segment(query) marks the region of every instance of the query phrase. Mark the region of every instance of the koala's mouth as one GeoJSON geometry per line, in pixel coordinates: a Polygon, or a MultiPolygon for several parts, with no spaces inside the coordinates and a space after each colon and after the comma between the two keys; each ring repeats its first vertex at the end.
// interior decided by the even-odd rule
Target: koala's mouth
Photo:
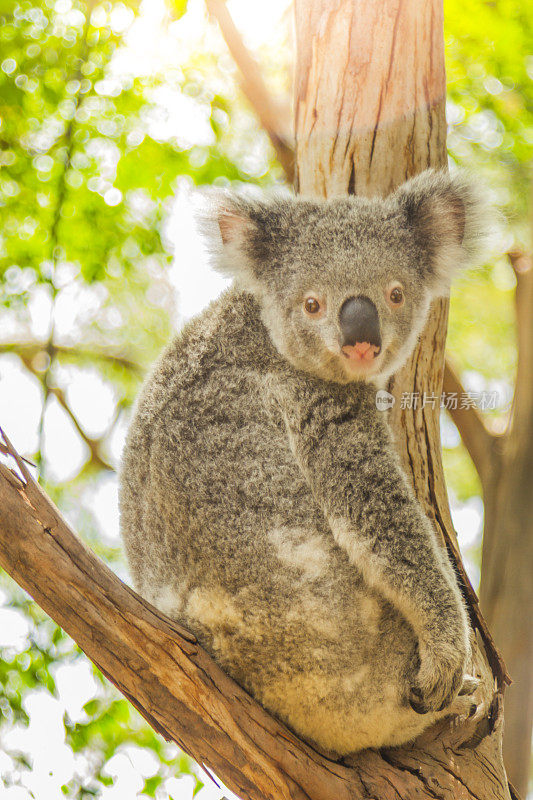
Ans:
{"type": "Polygon", "coordinates": [[[341,349],[344,356],[350,361],[357,364],[372,364],[381,352],[381,347],[372,344],[368,342],[357,342],[354,346],[348,345],[344,345],[341,349]]]}
{"type": "Polygon", "coordinates": [[[347,345],[342,346],[341,349],[343,366],[346,373],[353,378],[360,376],[362,378],[368,378],[377,374],[382,368],[385,348],[365,342],[363,343],[357,343],[353,346],[347,345]]]}

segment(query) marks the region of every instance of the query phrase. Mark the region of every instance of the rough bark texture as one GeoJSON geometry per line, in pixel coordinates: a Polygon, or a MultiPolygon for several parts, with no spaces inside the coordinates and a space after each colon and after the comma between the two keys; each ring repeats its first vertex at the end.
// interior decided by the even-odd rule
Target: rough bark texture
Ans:
{"type": "MultiPolygon", "coordinates": [[[[377,800],[439,798],[443,800],[502,800],[510,797],[501,757],[503,668],[478,610],[473,592],[465,587],[477,636],[472,669],[481,679],[478,714],[466,721],[443,721],[410,746],[386,751],[364,751],[345,764],[333,762],[298,740],[289,730],[272,718],[217,667],[191,636],[128,589],[80,542],[30,476],[22,460],[17,461],[22,479],[0,464],[0,563],[80,645],[87,654],[133,703],[152,726],[214,772],[244,800],[377,800]]],[[[298,51],[296,83],[297,167],[299,190],[309,194],[341,194],[351,191],[386,193],[404,178],[428,166],[445,163],[444,80],[442,45],[442,9],[437,0],[421,5],[413,0],[296,0],[296,23],[298,51]]],[[[460,567],[456,541],[451,528],[440,459],[438,412],[428,406],[422,411],[400,410],[397,402],[393,419],[399,446],[420,499],[443,534],[443,538],[460,567]]],[[[397,381],[395,390],[440,391],[447,310],[444,302],[435,308],[416,356],[397,381]]]]}

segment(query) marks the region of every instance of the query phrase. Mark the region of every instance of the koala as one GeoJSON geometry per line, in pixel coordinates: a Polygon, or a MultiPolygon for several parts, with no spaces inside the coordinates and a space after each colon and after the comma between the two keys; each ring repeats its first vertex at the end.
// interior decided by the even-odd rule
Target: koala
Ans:
{"type": "Polygon", "coordinates": [[[376,408],[376,391],[409,357],[425,322],[432,299],[447,293],[454,270],[476,258],[484,231],[485,209],[472,181],[460,174],[426,171],[383,200],[349,197],[325,201],[291,198],[254,200],[228,195],[218,202],[212,215],[217,269],[234,278],[233,286],[183,329],[160,357],[140,393],[125,446],[120,475],[121,530],[134,586],[155,606],[190,629],[221,667],[270,711],[311,744],[338,757],[371,747],[395,746],[410,741],[438,719],[458,708],[458,695],[470,693],[473,683],[466,674],[469,652],[469,623],[456,576],[400,465],[385,414],[376,408]]]}

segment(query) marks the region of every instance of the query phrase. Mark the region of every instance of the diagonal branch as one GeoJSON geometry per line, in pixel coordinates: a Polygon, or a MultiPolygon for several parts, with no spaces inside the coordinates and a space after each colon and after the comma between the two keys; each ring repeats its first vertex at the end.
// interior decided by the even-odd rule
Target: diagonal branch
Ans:
{"type": "Polygon", "coordinates": [[[263,79],[259,65],[247,48],[227,8],[225,0],[206,0],[207,11],[217,22],[228,47],[239,70],[242,90],[256,113],[275,150],[278,159],[285,172],[288,181],[292,183],[294,176],[294,150],[286,132],[288,125],[283,112],[268,90],[263,79]]]}
{"type": "Polygon", "coordinates": [[[491,673],[485,662],[475,664],[483,679],[482,712],[458,724],[448,718],[429,730],[413,745],[380,752],[370,750],[355,755],[349,766],[334,761],[312,749],[272,717],[222,671],[183,627],[166,617],[121,582],[74,534],[55,506],[38,485],[4,434],[5,449],[16,461],[18,474],[0,462],[0,564],[76,642],[117,688],[130,700],[151,726],[221,778],[228,787],[245,800],[368,800],[371,796],[387,800],[400,797],[421,800],[436,796],[427,787],[438,786],[443,796],[469,799],[505,796],[504,775],[493,769],[494,752],[499,743],[501,720],[501,694],[494,691],[491,673]],[[482,794],[462,787],[461,774],[468,774],[474,787],[484,787],[482,794]]]}
{"type": "MultiPolygon", "coordinates": [[[[489,431],[477,409],[473,406],[462,408],[458,405],[457,407],[448,409],[451,417],[458,430],[462,440],[470,456],[484,488],[486,488],[486,483],[491,466],[491,459],[495,457],[494,443],[499,437],[489,431]]],[[[446,359],[444,368],[443,389],[444,394],[455,394],[460,395],[464,393],[464,389],[458,376],[449,359],[446,359]]]]}
{"type": "Polygon", "coordinates": [[[63,390],[58,387],[49,386],[48,390],[49,394],[54,396],[58,401],[69,417],[76,429],[78,433],[89,449],[90,453],[90,463],[103,470],[114,472],[114,468],[100,455],[100,450],[104,436],[97,438],[92,438],[85,432],[76,416],[70,407],[67,401],[63,390]]]}
{"type": "MultiPolygon", "coordinates": [[[[451,417],[458,430],[481,480],[482,486],[486,490],[489,473],[493,472],[494,464],[502,449],[493,447],[496,441],[504,442],[508,440],[509,434],[519,436],[521,440],[529,440],[529,430],[533,436],[533,262],[532,257],[515,247],[506,254],[515,274],[517,282],[515,297],[518,339],[518,362],[516,384],[511,421],[508,432],[504,434],[496,434],[488,429],[482,416],[474,406],[452,408],[448,409],[451,417]]],[[[443,390],[446,394],[453,393],[462,394],[464,390],[458,375],[449,359],[445,363],[443,390]]]]}
{"type": "MultiPolygon", "coordinates": [[[[93,466],[108,471],[115,471],[113,466],[101,455],[102,445],[115,423],[120,407],[120,403],[108,429],[102,436],[95,438],[91,437],[86,433],[69,404],[62,389],[51,385],[49,380],[46,387],[46,396],[55,396],[58,401],[69,417],[81,438],[88,447],[91,456],[84,469],[93,466]]],[[[35,342],[30,342],[23,344],[0,345],[0,352],[14,352],[19,356],[27,369],[39,380],[44,380],[35,365],[35,359],[42,353],[50,353],[45,343],[35,342]]],[[[139,371],[139,367],[122,356],[104,352],[98,352],[94,354],[89,351],[85,352],[76,348],[64,347],[52,345],[51,350],[54,356],[65,354],[71,358],[82,357],[92,355],[97,359],[124,366],[133,371],[139,371]]],[[[5,448],[0,443],[0,452],[5,453],[5,448]]]]}

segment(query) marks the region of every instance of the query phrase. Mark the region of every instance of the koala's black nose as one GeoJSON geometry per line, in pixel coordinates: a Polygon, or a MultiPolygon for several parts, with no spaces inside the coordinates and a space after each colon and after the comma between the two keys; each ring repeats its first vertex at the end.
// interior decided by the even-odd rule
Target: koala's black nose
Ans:
{"type": "Polygon", "coordinates": [[[343,304],[339,313],[339,319],[343,340],[343,346],[354,346],[358,343],[366,342],[380,349],[382,345],[379,320],[377,309],[373,302],[367,296],[349,297],[343,304]]]}

